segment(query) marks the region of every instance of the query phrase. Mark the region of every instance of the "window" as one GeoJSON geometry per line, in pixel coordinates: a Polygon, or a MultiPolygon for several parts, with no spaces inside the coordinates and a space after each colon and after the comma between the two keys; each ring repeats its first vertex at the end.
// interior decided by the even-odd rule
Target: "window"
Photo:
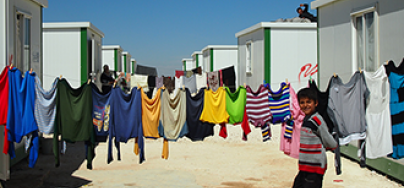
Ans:
{"type": "Polygon", "coordinates": [[[246,44],[246,73],[250,73],[252,72],[251,59],[251,41],[248,41],[246,44]]]}
{"type": "Polygon", "coordinates": [[[24,73],[25,72],[30,68],[31,52],[31,17],[30,15],[19,12],[16,13],[15,32],[15,61],[16,65],[15,65],[20,71],[24,73]]]}
{"type": "Polygon", "coordinates": [[[377,56],[378,52],[377,45],[378,38],[377,29],[377,15],[375,9],[375,5],[362,11],[356,12],[353,14],[351,14],[353,22],[354,28],[353,35],[354,49],[354,62],[356,62],[357,69],[361,68],[361,69],[372,72],[377,70],[379,64],[377,56]]]}

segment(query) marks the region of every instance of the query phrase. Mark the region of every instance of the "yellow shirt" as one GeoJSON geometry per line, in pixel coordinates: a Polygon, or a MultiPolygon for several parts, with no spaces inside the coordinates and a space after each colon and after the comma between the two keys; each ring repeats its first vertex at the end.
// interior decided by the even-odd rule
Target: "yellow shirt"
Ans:
{"type": "Polygon", "coordinates": [[[204,100],[204,104],[202,113],[200,117],[201,122],[202,121],[216,124],[227,123],[229,118],[229,115],[226,110],[226,92],[224,88],[223,87],[219,87],[216,92],[210,89],[205,89],[204,100]]]}

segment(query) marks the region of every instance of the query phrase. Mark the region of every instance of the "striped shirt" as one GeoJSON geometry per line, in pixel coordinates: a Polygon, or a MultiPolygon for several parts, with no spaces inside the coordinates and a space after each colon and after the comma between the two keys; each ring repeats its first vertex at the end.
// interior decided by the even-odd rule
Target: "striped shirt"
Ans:
{"type": "Polygon", "coordinates": [[[325,122],[318,112],[315,112],[314,114],[305,117],[301,129],[299,156],[299,170],[307,172],[320,174],[324,174],[327,168],[327,163],[326,148],[334,149],[338,146],[336,142],[328,131],[328,127],[327,127],[325,122]]]}
{"type": "Polygon", "coordinates": [[[56,87],[59,79],[57,77],[55,80],[52,85],[50,90],[46,91],[42,88],[40,79],[36,76],[35,79],[35,95],[36,93],[34,110],[35,120],[37,121],[39,132],[46,133],[44,134],[49,134],[53,133],[54,129],[54,124],[56,113],[56,95],[57,91],[56,87]]]}
{"type": "Polygon", "coordinates": [[[259,89],[255,92],[249,87],[251,86],[246,86],[247,93],[246,106],[246,114],[247,112],[248,119],[255,127],[259,127],[263,126],[268,122],[271,120],[272,116],[271,112],[269,108],[268,97],[268,90],[262,84],[257,88],[259,89]]]}
{"type": "Polygon", "coordinates": [[[290,98],[289,89],[289,85],[284,82],[282,82],[279,90],[275,92],[271,89],[269,84],[266,83],[265,85],[268,89],[268,95],[269,107],[271,111],[272,115],[272,123],[276,123],[285,122],[289,119],[290,119],[290,110],[289,105],[290,101],[289,96],[290,98]]]}

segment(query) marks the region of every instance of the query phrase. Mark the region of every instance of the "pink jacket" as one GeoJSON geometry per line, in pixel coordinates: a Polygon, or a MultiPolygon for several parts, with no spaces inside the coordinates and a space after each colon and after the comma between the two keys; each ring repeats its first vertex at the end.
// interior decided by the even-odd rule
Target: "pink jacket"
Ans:
{"type": "Polygon", "coordinates": [[[288,155],[293,158],[299,159],[300,139],[300,131],[305,114],[300,110],[299,104],[296,93],[295,92],[291,85],[290,86],[290,102],[291,100],[290,109],[291,113],[294,123],[293,131],[292,135],[292,139],[290,139],[284,138],[285,126],[286,122],[283,123],[280,137],[280,150],[284,152],[287,156],[288,155]]]}

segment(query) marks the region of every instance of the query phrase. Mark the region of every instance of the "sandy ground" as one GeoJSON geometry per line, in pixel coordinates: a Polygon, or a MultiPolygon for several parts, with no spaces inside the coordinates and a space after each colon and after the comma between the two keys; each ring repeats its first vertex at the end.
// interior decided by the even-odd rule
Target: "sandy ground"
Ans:
{"type": "MultiPolygon", "coordinates": [[[[229,138],[224,139],[216,135],[205,139],[203,142],[192,142],[185,137],[175,142],[170,142],[170,152],[168,160],[161,159],[161,155],[163,143],[162,139],[154,140],[146,140],[145,149],[146,161],[142,164],[138,164],[138,157],[133,152],[134,141],[130,141],[126,144],[121,144],[122,160],[116,161],[116,150],[114,149],[115,160],[111,164],[107,164],[107,144],[101,143],[96,149],[97,155],[93,163],[94,170],[87,170],[84,158],[84,150],[83,143],[69,144],[67,152],[61,159],[61,166],[55,169],[53,155],[40,154],[38,163],[34,169],[29,169],[26,161],[21,162],[11,168],[11,179],[6,182],[6,187],[132,187],[197,187],[241,188],[276,187],[283,188],[292,186],[294,178],[298,171],[297,160],[289,157],[279,150],[279,141],[280,129],[279,125],[272,126],[272,139],[268,142],[262,142],[260,129],[252,128],[248,141],[241,141],[241,130],[239,126],[228,125],[229,138]]],[[[328,169],[323,182],[323,187],[330,188],[348,187],[352,188],[361,187],[403,187],[402,185],[368,169],[360,168],[358,163],[342,158],[342,175],[336,176],[333,164],[334,153],[328,152],[328,169]],[[334,180],[342,180],[342,182],[334,182],[334,180]]],[[[219,127],[215,126],[215,132],[217,135],[219,127]]]]}

